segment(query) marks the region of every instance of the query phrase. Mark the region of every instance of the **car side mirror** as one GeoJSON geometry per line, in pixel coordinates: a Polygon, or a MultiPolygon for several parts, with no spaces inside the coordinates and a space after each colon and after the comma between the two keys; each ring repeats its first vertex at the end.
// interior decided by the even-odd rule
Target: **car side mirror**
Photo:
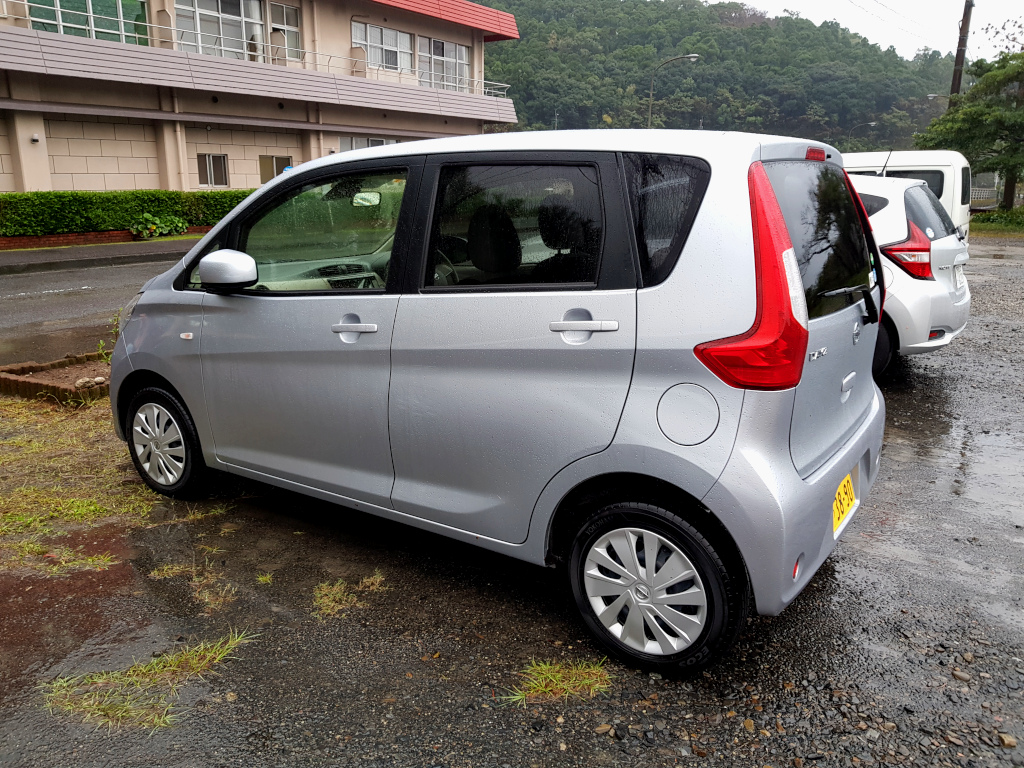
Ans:
{"type": "Polygon", "coordinates": [[[258,279],[257,265],[254,259],[246,253],[230,249],[221,249],[208,254],[199,261],[199,277],[203,288],[215,293],[229,293],[239,289],[254,285],[258,279]]]}

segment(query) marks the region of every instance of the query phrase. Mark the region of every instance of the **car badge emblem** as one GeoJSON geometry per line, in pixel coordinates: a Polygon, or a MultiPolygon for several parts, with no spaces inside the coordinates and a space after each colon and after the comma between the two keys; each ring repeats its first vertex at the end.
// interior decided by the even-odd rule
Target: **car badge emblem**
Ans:
{"type": "Polygon", "coordinates": [[[643,584],[638,584],[635,589],[635,592],[638,599],[642,600],[646,600],[650,598],[650,590],[643,584]]]}
{"type": "Polygon", "coordinates": [[[861,336],[861,332],[862,328],[859,322],[855,322],[853,332],[853,344],[856,345],[859,341],[861,336]]]}
{"type": "Polygon", "coordinates": [[[809,360],[812,361],[816,360],[827,355],[827,347],[823,347],[809,354],[809,360]]]}
{"type": "Polygon", "coordinates": [[[926,227],[925,232],[929,239],[934,239],[935,234],[933,229],[930,227],[926,227]]]}

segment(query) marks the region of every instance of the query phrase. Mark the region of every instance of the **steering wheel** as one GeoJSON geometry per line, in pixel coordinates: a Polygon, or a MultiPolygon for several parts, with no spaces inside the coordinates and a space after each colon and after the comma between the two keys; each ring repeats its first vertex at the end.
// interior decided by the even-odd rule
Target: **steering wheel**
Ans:
{"type": "Polygon", "coordinates": [[[438,259],[434,267],[433,286],[449,286],[458,284],[458,277],[454,266],[445,254],[439,250],[434,249],[438,259]]]}

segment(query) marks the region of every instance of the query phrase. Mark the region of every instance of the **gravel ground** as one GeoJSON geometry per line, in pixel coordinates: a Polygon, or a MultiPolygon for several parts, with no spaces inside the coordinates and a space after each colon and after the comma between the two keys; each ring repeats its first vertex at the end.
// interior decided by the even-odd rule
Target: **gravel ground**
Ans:
{"type": "MultiPolygon", "coordinates": [[[[1021,391],[1024,268],[1018,248],[1002,246],[1005,258],[974,258],[967,271],[974,298],[971,325],[946,351],[902,361],[884,386],[889,417],[880,479],[837,549],[800,598],[779,618],[753,618],[728,658],[692,680],[667,680],[610,662],[612,690],[593,699],[512,708],[500,701],[530,659],[600,659],[600,650],[586,637],[560,571],[535,567],[266,486],[231,481],[223,491],[235,500],[229,512],[188,523],[90,529],[81,540],[124,559],[112,569],[53,579],[22,573],[0,574],[0,634],[7,659],[0,685],[0,766],[494,766],[632,765],[843,766],[876,764],[986,766],[1024,765],[1024,748],[1006,746],[1024,737],[1024,493],[1024,401],[1021,391]],[[119,668],[198,639],[222,637],[232,627],[261,633],[212,676],[181,688],[179,723],[155,732],[109,731],[47,714],[37,685],[60,675],[119,668]],[[153,567],[205,557],[237,591],[236,601],[206,616],[183,579],[150,580],[153,567]],[[311,616],[313,586],[340,577],[353,584],[379,568],[391,591],[369,595],[343,617],[322,622],[311,616]],[[257,583],[257,573],[273,573],[272,584],[257,583]]],[[[185,506],[164,503],[150,514],[154,524],[187,514],[185,506]]]]}

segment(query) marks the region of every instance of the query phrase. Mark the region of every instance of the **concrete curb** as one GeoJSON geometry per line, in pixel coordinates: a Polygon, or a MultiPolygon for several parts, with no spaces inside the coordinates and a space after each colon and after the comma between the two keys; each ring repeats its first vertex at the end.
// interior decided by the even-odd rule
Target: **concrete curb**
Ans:
{"type": "Polygon", "coordinates": [[[9,263],[0,263],[0,275],[22,274],[26,273],[75,269],[180,260],[195,243],[189,243],[185,248],[157,252],[110,255],[91,257],[74,257],[44,261],[29,261],[9,263]]]}

